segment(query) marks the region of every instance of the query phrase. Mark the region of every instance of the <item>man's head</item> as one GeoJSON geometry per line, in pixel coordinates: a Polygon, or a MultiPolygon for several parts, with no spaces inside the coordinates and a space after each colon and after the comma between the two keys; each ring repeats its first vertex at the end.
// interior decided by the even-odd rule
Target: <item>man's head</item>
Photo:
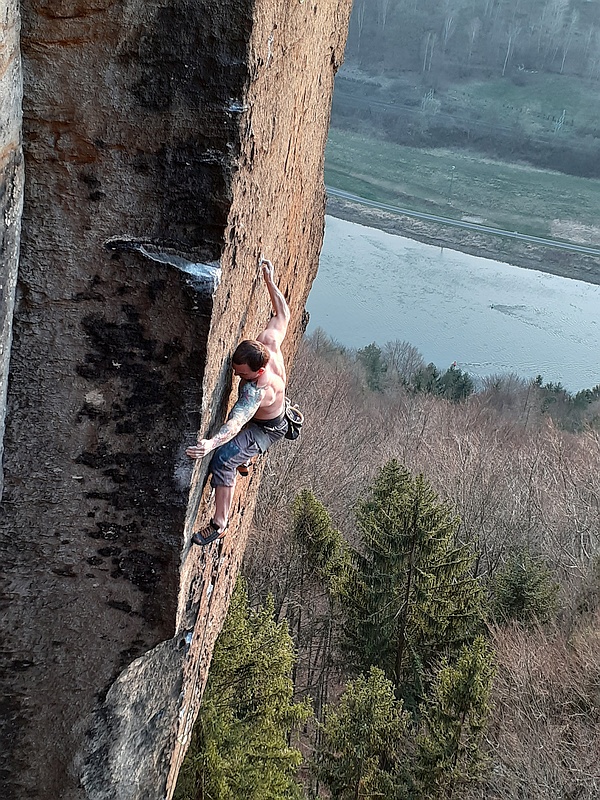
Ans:
{"type": "Polygon", "coordinates": [[[270,352],[262,343],[255,340],[244,340],[238,346],[234,352],[232,358],[233,369],[235,374],[245,380],[255,380],[263,371],[270,358],[270,352]]]}

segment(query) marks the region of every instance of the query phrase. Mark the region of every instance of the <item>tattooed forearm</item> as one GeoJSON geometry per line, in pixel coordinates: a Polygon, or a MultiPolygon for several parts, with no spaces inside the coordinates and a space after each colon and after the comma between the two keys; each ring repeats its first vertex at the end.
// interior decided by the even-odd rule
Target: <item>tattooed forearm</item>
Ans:
{"type": "Polygon", "coordinates": [[[253,383],[247,382],[241,388],[239,398],[230,413],[227,421],[212,438],[211,442],[213,449],[231,440],[254,415],[258,409],[265,393],[264,389],[259,388],[253,383]]]}

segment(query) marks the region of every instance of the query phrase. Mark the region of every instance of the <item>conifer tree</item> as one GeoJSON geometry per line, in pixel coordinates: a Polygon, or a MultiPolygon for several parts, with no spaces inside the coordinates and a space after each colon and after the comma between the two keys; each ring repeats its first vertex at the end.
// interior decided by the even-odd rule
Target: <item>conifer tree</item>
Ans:
{"type": "Polygon", "coordinates": [[[512,553],[503,567],[498,570],[491,582],[491,607],[493,615],[498,621],[516,620],[526,625],[548,622],[556,611],[559,586],[549,569],[543,560],[532,555],[524,549],[519,549],[512,553]]]}
{"type": "Polygon", "coordinates": [[[432,362],[427,365],[420,368],[414,375],[411,382],[411,386],[414,391],[426,393],[437,394],[437,390],[440,374],[438,369],[432,362]]]}
{"type": "MultiPolygon", "coordinates": [[[[329,513],[310,490],[302,490],[295,498],[293,509],[293,534],[299,548],[300,562],[298,585],[298,604],[292,616],[294,639],[299,652],[293,675],[296,692],[305,692],[311,697],[316,717],[320,718],[327,702],[330,686],[330,674],[334,659],[332,653],[334,629],[340,613],[336,600],[339,595],[339,588],[347,577],[349,561],[349,546],[339,531],[334,528],[329,513]]],[[[318,741],[321,732],[318,727],[315,732],[318,741]]]]}
{"type": "Polygon", "coordinates": [[[485,759],[480,746],[489,711],[489,699],[494,671],[491,652],[482,636],[477,636],[472,644],[464,646],[454,665],[444,659],[436,675],[427,699],[427,703],[421,706],[423,733],[417,738],[418,749],[416,782],[419,787],[418,797],[424,800],[450,799],[460,794],[465,787],[478,779],[485,766],[485,759]]]}
{"type": "Polygon", "coordinates": [[[482,620],[483,598],[482,589],[472,573],[473,553],[466,547],[455,544],[458,521],[447,505],[439,499],[422,475],[414,477],[396,461],[392,460],[382,468],[365,500],[358,505],[357,516],[362,548],[353,554],[353,562],[343,599],[345,611],[344,636],[347,653],[357,670],[366,670],[371,665],[379,666],[394,683],[408,707],[416,711],[424,690],[425,674],[439,656],[453,654],[474,637],[482,620]]]}
{"type": "Polygon", "coordinates": [[[464,399],[473,393],[474,389],[474,383],[468,373],[463,371],[453,364],[439,378],[437,382],[437,389],[436,393],[445,398],[457,402],[464,399]]]}
{"type": "Polygon", "coordinates": [[[357,360],[363,367],[365,371],[366,381],[368,387],[371,391],[380,392],[383,390],[383,385],[384,377],[387,371],[387,366],[385,362],[381,348],[376,343],[372,343],[357,351],[357,360]]]}
{"type": "Polygon", "coordinates": [[[298,493],[294,501],[293,514],[293,532],[306,558],[306,567],[315,572],[318,577],[325,582],[328,589],[336,585],[338,581],[343,580],[349,564],[349,547],[339,531],[333,527],[330,515],[310,490],[304,489],[298,493]]]}
{"type": "Polygon", "coordinates": [[[183,765],[175,796],[176,800],[291,800],[302,797],[301,788],[294,778],[302,760],[300,752],[289,746],[288,739],[294,726],[308,718],[310,711],[306,704],[293,704],[292,699],[293,689],[290,674],[294,658],[293,645],[285,623],[276,624],[273,618],[273,606],[271,601],[256,613],[249,609],[245,585],[238,580],[223,629],[216,643],[208,681],[189,752],[183,765]]]}
{"type": "Polygon", "coordinates": [[[368,676],[362,675],[349,683],[337,706],[328,709],[321,742],[313,768],[320,780],[326,785],[334,800],[350,800],[382,798],[389,800],[402,800],[409,797],[409,780],[406,772],[407,756],[410,751],[408,728],[409,715],[403,711],[402,702],[396,699],[393,685],[379,668],[372,667],[368,676]]]}

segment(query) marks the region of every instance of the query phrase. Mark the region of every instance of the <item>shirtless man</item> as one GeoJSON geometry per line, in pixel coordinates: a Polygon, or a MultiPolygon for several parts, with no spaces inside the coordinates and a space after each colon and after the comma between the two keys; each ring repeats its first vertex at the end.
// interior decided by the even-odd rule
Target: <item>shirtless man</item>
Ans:
{"type": "Polygon", "coordinates": [[[285,414],[286,375],[281,348],[289,324],[290,312],[284,296],[273,281],[274,270],[270,261],[262,260],[260,265],[273,308],[273,315],[265,330],[254,340],[245,340],[239,344],[232,356],[233,373],[241,379],[238,400],[229,414],[227,421],[211,439],[199,438],[196,446],[187,448],[186,453],[190,458],[199,459],[214,450],[209,467],[212,477],[211,484],[215,491],[215,513],[208,526],[193,535],[192,540],[195,544],[205,545],[222,537],[226,531],[234,492],[237,468],[247,464],[255,456],[266,451],[269,446],[283,437],[288,429],[285,414]]]}

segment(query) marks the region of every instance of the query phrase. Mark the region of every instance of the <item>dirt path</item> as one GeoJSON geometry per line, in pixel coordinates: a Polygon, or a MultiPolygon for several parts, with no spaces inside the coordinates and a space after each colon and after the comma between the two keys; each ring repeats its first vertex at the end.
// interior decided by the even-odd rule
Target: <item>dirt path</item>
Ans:
{"type": "Polygon", "coordinates": [[[535,245],[504,237],[455,228],[442,224],[421,220],[368,207],[346,200],[329,196],[327,206],[327,213],[338,218],[379,229],[386,232],[411,238],[440,247],[447,247],[474,255],[556,275],[600,285],[600,258],[593,256],[561,250],[545,246],[535,245]]]}

